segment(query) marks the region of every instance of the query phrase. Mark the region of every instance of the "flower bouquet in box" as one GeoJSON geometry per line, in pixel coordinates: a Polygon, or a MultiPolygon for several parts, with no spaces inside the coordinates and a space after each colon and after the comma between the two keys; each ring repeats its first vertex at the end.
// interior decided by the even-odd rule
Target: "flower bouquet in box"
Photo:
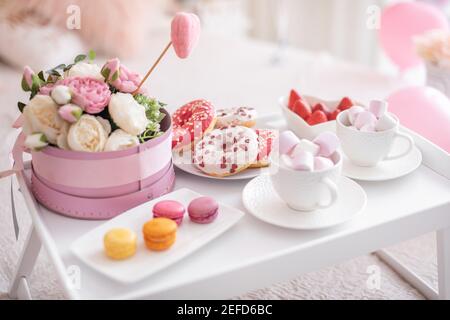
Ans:
{"type": "Polygon", "coordinates": [[[23,90],[31,92],[30,101],[26,104],[19,101],[19,107],[23,115],[23,131],[26,135],[25,146],[31,150],[38,151],[49,145],[59,149],[83,152],[104,152],[125,150],[139,145],[162,135],[169,128],[162,128],[161,123],[166,115],[163,108],[164,104],[147,96],[141,88],[136,95],[132,94],[138,87],[142,79],[140,75],[131,71],[116,58],[109,60],[102,68],[94,63],[95,53],[91,51],[88,55],[78,55],[70,65],[61,64],[45,73],[41,71],[36,75],[29,67],[25,67],[22,82],[23,90]]]}
{"type": "Polygon", "coordinates": [[[32,153],[32,191],[39,202],[54,211],[73,217],[88,219],[105,219],[110,218],[130,208],[171,191],[173,187],[175,177],[172,162],[172,133],[171,118],[162,103],[147,94],[142,85],[172,45],[180,58],[186,58],[198,41],[199,21],[194,14],[178,13],[172,23],[172,39],[144,78],[129,69],[116,58],[108,60],[103,66],[95,64],[95,52],[79,55],[69,64],[61,64],[50,70],[36,72],[25,66],[22,82],[22,89],[31,94],[28,102],[18,104],[22,114],[15,126],[22,126],[23,130],[16,143],[13,153],[16,165],[22,163],[21,152],[24,148],[32,153]]]}

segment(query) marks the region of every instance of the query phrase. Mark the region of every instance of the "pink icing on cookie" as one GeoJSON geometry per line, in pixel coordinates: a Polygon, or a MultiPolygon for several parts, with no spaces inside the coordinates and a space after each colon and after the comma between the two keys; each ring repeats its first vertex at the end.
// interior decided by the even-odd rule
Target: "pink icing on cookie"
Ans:
{"type": "Polygon", "coordinates": [[[254,163],[258,154],[258,140],[257,135],[254,130],[240,126],[233,126],[229,127],[216,129],[206,134],[196,145],[194,151],[194,162],[200,170],[210,175],[223,176],[232,175],[254,163]]]}
{"type": "Polygon", "coordinates": [[[246,123],[254,121],[257,115],[256,109],[249,107],[236,107],[238,108],[220,109],[216,111],[217,120],[216,127],[224,127],[232,125],[243,125],[246,123]]]}
{"type": "Polygon", "coordinates": [[[255,132],[257,133],[258,137],[258,152],[257,161],[268,161],[272,151],[275,140],[277,137],[276,131],[275,130],[265,129],[256,129],[255,132]]]}
{"type": "Polygon", "coordinates": [[[204,132],[209,128],[214,120],[215,114],[215,110],[211,103],[205,100],[195,100],[188,103],[181,107],[172,115],[173,127],[172,147],[175,148],[185,146],[202,137],[204,132]]]}

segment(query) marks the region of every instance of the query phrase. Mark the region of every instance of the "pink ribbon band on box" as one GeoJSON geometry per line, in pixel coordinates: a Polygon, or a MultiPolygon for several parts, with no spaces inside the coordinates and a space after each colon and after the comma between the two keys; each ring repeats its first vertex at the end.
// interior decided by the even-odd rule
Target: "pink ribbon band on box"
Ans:
{"type": "Polygon", "coordinates": [[[33,169],[42,178],[52,183],[79,188],[87,188],[91,189],[100,188],[108,188],[127,184],[142,180],[160,171],[171,162],[171,150],[167,147],[165,143],[160,143],[151,148],[133,154],[117,158],[84,160],[80,159],[71,159],[67,157],[55,157],[47,153],[46,150],[32,153],[33,161],[33,169]]]}

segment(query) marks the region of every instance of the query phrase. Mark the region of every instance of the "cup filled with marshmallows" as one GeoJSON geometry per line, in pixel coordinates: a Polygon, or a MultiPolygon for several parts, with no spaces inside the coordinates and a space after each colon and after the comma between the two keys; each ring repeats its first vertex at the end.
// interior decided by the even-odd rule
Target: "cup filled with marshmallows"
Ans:
{"type": "Polygon", "coordinates": [[[336,132],[341,142],[343,151],[354,165],[366,167],[372,167],[377,165],[383,161],[388,161],[398,159],[404,157],[412,151],[414,143],[411,137],[399,131],[399,119],[393,114],[388,112],[388,102],[380,100],[372,100],[367,108],[360,106],[354,106],[340,113],[336,120],[336,132]],[[396,139],[403,140],[403,147],[391,154],[391,153],[396,139]]]}
{"type": "Polygon", "coordinates": [[[274,190],[283,201],[292,209],[298,211],[312,211],[327,208],[331,206],[336,202],[338,195],[338,182],[341,175],[342,167],[342,156],[339,150],[340,144],[339,140],[335,133],[328,131],[321,133],[314,140],[300,139],[291,131],[285,131],[280,134],[279,141],[279,146],[280,156],[278,160],[273,162],[277,167],[274,174],[271,175],[271,180],[274,190]]]}

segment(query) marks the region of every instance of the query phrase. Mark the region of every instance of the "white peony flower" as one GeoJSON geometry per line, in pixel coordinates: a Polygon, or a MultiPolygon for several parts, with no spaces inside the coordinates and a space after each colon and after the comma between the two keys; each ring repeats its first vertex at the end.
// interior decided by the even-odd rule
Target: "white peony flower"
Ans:
{"type": "Polygon", "coordinates": [[[51,144],[56,144],[57,138],[66,122],[58,115],[58,106],[51,97],[44,95],[36,95],[23,110],[24,122],[23,130],[25,134],[30,135],[34,133],[43,133],[51,144]]]}
{"type": "Polygon", "coordinates": [[[100,122],[94,116],[85,114],[75,123],[71,125],[68,133],[67,140],[69,146],[71,150],[77,151],[92,152],[99,152],[103,151],[107,138],[107,134],[104,128],[100,122]]]}
{"type": "Polygon", "coordinates": [[[128,133],[120,129],[116,129],[110,136],[107,141],[105,146],[104,151],[114,151],[123,150],[139,145],[139,139],[135,136],[131,135],[128,133]]]}
{"type": "Polygon", "coordinates": [[[57,136],[56,145],[61,149],[66,150],[70,150],[67,139],[68,133],[70,126],[71,125],[67,122],[65,122],[65,123],[61,130],[59,135],[57,136]]]}
{"type": "Polygon", "coordinates": [[[70,102],[72,97],[71,94],[70,88],[66,86],[62,85],[58,85],[53,88],[51,92],[51,96],[56,103],[60,105],[64,105],[69,103],[70,102]]]}
{"type": "Polygon", "coordinates": [[[101,69],[97,64],[82,62],[78,62],[70,68],[70,69],[67,73],[66,77],[73,77],[77,76],[82,77],[91,77],[102,81],[105,79],[104,78],[101,73],[101,69]]]}
{"type": "Polygon", "coordinates": [[[25,147],[34,151],[38,151],[42,149],[48,145],[48,141],[45,135],[41,133],[36,133],[27,136],[24,143],[25,147]]]}
{"type": "Polygon", "coordinates": [[[121,93],[117,93],[112,95],[109,105],[109,112],[113,120],[121,129],[130,134],[135,136],[139,135],[144,132],[149,122],[146,116],[145,108],[136,101],[131,94],[121,93]]]}
{"type": "Polygon", "coordinates": [[[110,122],[106,119],[103,118],[99,116],[96,116],[96,119],[101,123],[105,130],[108,136],[111,134],[112,128],[110,122]]]}

